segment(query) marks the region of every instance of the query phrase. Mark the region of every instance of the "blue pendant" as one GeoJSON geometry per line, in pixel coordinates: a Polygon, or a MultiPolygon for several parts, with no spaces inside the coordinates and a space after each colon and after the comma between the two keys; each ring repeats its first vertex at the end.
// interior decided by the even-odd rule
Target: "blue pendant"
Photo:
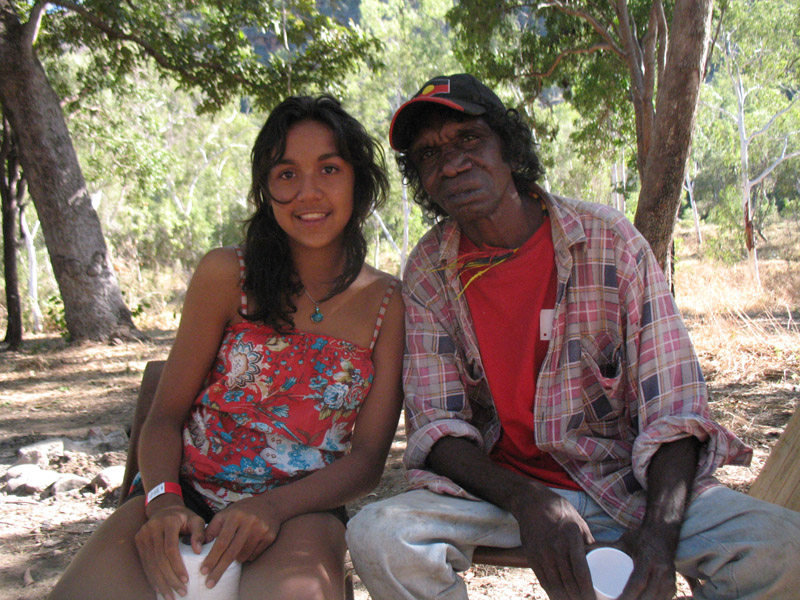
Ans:
{"type": "Polygon", "coordinates": [[[320,311],[319,306],[316,306],[314,312],[310,316],[311,321],[315,322],[313,323],[318,323],[322,321],[324,317],[322,313],[320,311]]]}

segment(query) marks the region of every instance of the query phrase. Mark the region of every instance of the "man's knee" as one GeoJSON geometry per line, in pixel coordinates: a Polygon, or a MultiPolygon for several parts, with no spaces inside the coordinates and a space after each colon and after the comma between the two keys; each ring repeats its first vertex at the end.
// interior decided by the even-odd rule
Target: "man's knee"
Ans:
{"type": "Polygon", "coordinates": [[[362,553],[366,555],[373,554],[375,549],[385,548],[386,539],[398,541],[398,526],[406,520],[400,515],[403,511],[387,501],[379,501],[365,506],[353,517],[348,521],[346,536],[348,547],[352,555],[362,553]]]}
{"type": "Polygon", "coordinates": [[[691,576],[696,567],[700,579],[707,582],[694,596],[698,598],[766,598],[780,600],[797,598],[797,590],[800,585],[800,521],[800,514],[753,498],[726,488],[718,487],[704,492],[689,509],[684,527],[684,537],[679,548],[679,570],[687,568],[691,576]]]}

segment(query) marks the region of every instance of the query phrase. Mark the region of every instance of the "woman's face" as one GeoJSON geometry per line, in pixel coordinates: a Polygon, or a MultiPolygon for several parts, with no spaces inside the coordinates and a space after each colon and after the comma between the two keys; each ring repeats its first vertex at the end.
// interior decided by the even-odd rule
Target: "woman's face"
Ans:
{"type": "Polygon", "coordinates": [[[341,243],[344,229],[352,214],[355,177],[353,167],[339,155],[334,134],[329,127],[317,121],[305,120],[295,124],[288,130],[285,152],[281,159],[273,165],[268,175],[268,186],[274,215],[279,225],[286,233],[292,244],[301,247],[319,249],[341,243]]]}

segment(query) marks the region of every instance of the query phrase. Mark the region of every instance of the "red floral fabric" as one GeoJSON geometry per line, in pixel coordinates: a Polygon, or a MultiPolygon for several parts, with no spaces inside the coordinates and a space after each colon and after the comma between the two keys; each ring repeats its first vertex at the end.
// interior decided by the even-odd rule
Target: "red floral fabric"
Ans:
{"type": "Polygon", "coordinates": [[[183,455],[181,476],[191,481],[214,509],[219,510],[232,502],[296,480],[334,461],[347,451],[357,413],[368,393],[373,379],[372,351],[343,340],[302,332],[283,335],[264,325],[242,322],[227,328],[213,367],[183,429],[183,455]]]}

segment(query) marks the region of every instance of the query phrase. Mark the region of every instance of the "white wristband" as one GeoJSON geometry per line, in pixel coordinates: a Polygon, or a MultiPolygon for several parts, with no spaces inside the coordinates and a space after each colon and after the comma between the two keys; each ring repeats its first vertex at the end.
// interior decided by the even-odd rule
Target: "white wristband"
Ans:
{"type": "Polygon", "coordinates": [[[179,484],[172,482],[162,482],[149,491],[146,497],[145,505],[147,505],[156,498],[166,493],[176,494],[182,498],[183,496],[181,488],[179,484]]]}

